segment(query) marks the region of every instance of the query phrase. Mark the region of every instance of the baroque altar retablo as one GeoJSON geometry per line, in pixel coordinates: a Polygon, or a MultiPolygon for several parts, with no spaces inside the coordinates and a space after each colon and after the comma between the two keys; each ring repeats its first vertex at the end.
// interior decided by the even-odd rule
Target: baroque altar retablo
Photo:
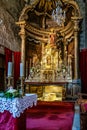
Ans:
{"type": "MultiPolygon", "coordinates": [[[[64,44],[58,48],[56,44],[56,40],[54,43],[53,39],[49,38],[47,43],[42,43],[41,46],[41,59],[38,58],[38,54],[35,54],[33,57],[33,63],[30,69],[29,75],[27,79],[26,80],[26,81],[35,82],[56,82],[60,81],[62,82],[64,81],[69,82],[67,81],[72,80],[72,56],[70,55],[68,55],[68,53],[66,49],[66,47],[63,42],[62,44],[64,44]]],[[[50,37],[53,37],[53,35],[52,33],[50,37]]]]}
{"type": "MultiPolygon", "coordinates": [[[[20,14],[19,22],[17,23],[20,27],[21,28],[20,33],[19,33],[22,40],[21,45],[21,62],[23,63],[25,71],[25,83],[30,84],[28,85],[35,83],[37,86],[35,91],[38,91],[37,88],[40,85],[37,83],[53,83],[54,85],[59,82],[63,83],[67,82],[73,84],[72,82],[75,78],[76,81],[79,77],[78,72],[79,72],[78,61],[79,61],[78,56],[78,43],[79,45],[78,38],[80,28],[79,27],[79,23],[82,19],[80,11],[78,6],[76,2],[74,1],[68,1],[64,0],[59,2],[58,4],[61,3],[61,6],[59,5],[57,8],[56,3],[57,5],[57,0],[54,3],[52,0],[48,1],[40,0],[35,1],[37,2],[32,2],[29,6],[27,2],[27,4],[22,11],[21,16],[20,14]],[[62,14],[60,11],[60,16],[61,16],[59,20],[59,25],[53,18],[52,19],[54,10],[57,10],[58,8],[59,7],[62,12],[63,10],[62,14]]],[[[55,98],[55,94],[53,94],[54,96],[55,98]]],[[[33,91],[33,86],[32,89],[33,91]]]]}

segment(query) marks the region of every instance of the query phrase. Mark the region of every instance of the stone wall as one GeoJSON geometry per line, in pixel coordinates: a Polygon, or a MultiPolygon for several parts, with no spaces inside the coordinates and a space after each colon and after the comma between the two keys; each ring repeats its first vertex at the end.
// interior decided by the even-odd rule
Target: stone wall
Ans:
{"type": "Polygon", "coordinates": [[[86,38],[87,32],[87,28],[86,30],[87,26],[87,15],[86,17],[87,11],[86,12],[87,8],[86,10],[87,6],[87,5],[86,1],[82,0],[76,0],[80,8],[81,14],[83,19],[80,26],[80,41],[79,39],[80,45],[80,50],[87,47],[86,40],[87,42],[87,36],[86,38]]]}
{"type": "Polygon", "coordinates": [[[24,0],[0,0],[0,45],[1,45],[10,49],[14,51],[19,51],[20,49],[20,42],[21,44],[20,37],[18,35],[19,29],[17,25],[14,23],[17,22],[20,15],[20,13],[22,9],[24,6],[24,0]]]}

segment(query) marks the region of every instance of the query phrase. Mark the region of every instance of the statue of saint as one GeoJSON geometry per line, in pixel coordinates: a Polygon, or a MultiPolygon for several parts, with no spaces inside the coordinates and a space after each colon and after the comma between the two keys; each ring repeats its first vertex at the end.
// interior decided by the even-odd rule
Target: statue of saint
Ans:
{"type": "Polygon", "coordinates": [[[52,56],[48,55],[46,61],[47,59],[47,65],[51,65],[51,57],[52,56]]]}
{"type": "Polygon", "coordinates": [[[34,54],[33,59],[33,66],[35,67],[39,62],[39,60],[37,54],[34,54]]]}
{"type": "Polygon", "coordinates": [[[51,47],[54,47],[55,45],[55,34],[51,34],[50,37],[50,38],[49,42],[51,47]]]}

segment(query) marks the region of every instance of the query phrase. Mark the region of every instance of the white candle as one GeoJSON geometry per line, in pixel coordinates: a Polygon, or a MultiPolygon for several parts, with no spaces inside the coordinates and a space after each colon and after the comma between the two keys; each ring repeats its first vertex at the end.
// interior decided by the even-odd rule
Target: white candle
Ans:
{"type": "Polygon", "coordinates": [[[20,63],[20,77],[24,76],[24,67],[23,63],[20,63]]]}
{"type": "Polygon", "coordinates": [[[12,76],[12,62],[8,62],[8,75],[7,73],[8,77],[12,76]]]}

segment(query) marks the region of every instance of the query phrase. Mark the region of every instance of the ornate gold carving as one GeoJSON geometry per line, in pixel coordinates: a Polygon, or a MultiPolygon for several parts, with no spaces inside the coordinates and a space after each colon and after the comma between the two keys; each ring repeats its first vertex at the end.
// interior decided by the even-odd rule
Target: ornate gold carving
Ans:
{"type": "MultiPolygon", "coordinates": [[[[34,9],[34,7],[38,4],[39,4],[39,8],[45,7],[44,8],[44,9],[43,13],[49,11],[47,10],[52,10],[52,7],[55,8],[55,1],[51,0],[53,1],[48,1],[42,0],[38,1],[40,0],[36,0],[32,3],[34,4],[29,5],[24,7],[19,18],[19,21],[24,20],[25,20],[25,16],[30,10],[34,9]],[[43,5],[44,5],[44,6],[43,7],[43,5]]],[[[75,15],[74,13],[74,16],[79,16],[80,17],[81,16],[80,9],[76,1],[72,0],[62,0],[65,5],[69,5],[73,7],[75,15]]]]}
{"type": "Polygon", "coordinates": [[[80,9],[76,1],[72,0],[63,0],[64,3],[69,5],[73,7],[74,11],[74,16],[82,17],[81,16],[81,14],[80,9]]]}
{"type": "MultiPolygon", "coordinates": [[[[78,39],[79,23],[82,18],[78,4],[73,0],[65,0],[61,1],[64,3],[64,8],[66,11],[67,12],[71,6],[72,9],[69,21],[67,20],[66,21],[66,26],[65,24],[63,28],[61,28],[58,26],[54,26],[46,27],[49,22],[49,21],[53,22],[51,17],[51,13],[48,12],[48,10],[52,11],[55,7],[55,2],[52,0],[49,1],[41,0],[42,1],[36,0],[36,2],[33,2],[33,4],[25,6],[24,9],[23,9],[19,19],[19,26],[21,27],[20,36],[21,34],[22,44],[22,54],[24,54],[23,48],[25,51],[25,48],[23,47],[25,43],[25,35],[29,36],[29,38],[34,39],[35,39],[41,43],[45,50],[42,50],[42,59],[41,61],[43,65],[41,66],[41,70],[46,80],[46,76],[50,77],[50,76],[54,75],[56,76],[53,76],[53,80],[59,75],[65,75],[63,76],[67,75],[67,77],[72,79],[72,70],[71,72],[72,66],[72,56],[70,57],[71,53],[70,55],[68,51],[66,48],[67,48],[69,43],[73,42],[75,46],[74,51],[75,49],[75,61],[74,66],[75,64],[75,71],[78,63],[77,53],[78,47],[78,39]],[[49,36],[53,33],[57,34],[57,32],[60,32],[63,37],[63,41],[62,41],[64,49],[57,50],[58,48],[50,46],[51,47],[48,47],[47,53],[43,54],[46,49],[45,48],[48,43],[49,36]],[[37,21],[37,24],[33,23],[32,24],[32,19],[34,13],[34,18],[35,16],[39,18],[40,24],[41,25],[40,27],[37,21]],[[64,68],[64,66],[65,60],[68,67],[67,72],[64,68]],[[63,54],[64,52],[64,57],[65,58],[61,59],[61,53],[63,54]],[[44,8],[41,12],[38,10],[39,8],[40,10],[43,6],[44,8]],[[57,68],[56,66],[54,70],[53,67],[53,65],[54,67],[56,62],[57,64],[57,68]],[[57,69],[59,66],[57,75],[55,72],[57,69]],[[24,23],[20,20],[23,20],[28,21],[24,23]],[[46,63],[44,63],[43,56],[45,59],[46,63]],[[62,72],[60,73],[59,73],[61,69],[59,68],[62,68],[62,72]],[[38,6],[38,8],[37,10],[37,8],[36,6],[38,6]],[[56,54],[56,58],[54,58],[55,56],[56,54]],[[57,58],[59,58],[58,60],[57,62],[57,58]],[[53,9],[50,8],[54,7],[53,8],[53,9]],[[51,60],[54,59],[53,61],[51,60]],[[51,52],[50,50],[51,48],[51,52]],[[50,60],[50,64],[49,62],[50,60]],[[70,74],[69,72],[70,70],[70,74]],[[42,69],[43,68],[45,69],[42,69]]],[[[57,41],[59,40],[59,36],[56,40],[57,41]]],[[[24,59],[26,58],[22,58],[22,61],[24,61],[24,59]]],[[[75,75],[77,75],[77,72],[75,72],[75,75]]],[[[62,76],[59,77],[62,78],[63,78],[62,76]]],[[[75,78],[77,77],[79,76],[75,76],[75,78]]],[[[67,17],[65,18],[67,19],[67,17]]],[[[21,56],[23,57],[23,55],[21,56]]],[[[43,77],[42,75],[41,77],[43,77]]],[[[67,69],[67,66],[66,67],[67,69]]]]}

